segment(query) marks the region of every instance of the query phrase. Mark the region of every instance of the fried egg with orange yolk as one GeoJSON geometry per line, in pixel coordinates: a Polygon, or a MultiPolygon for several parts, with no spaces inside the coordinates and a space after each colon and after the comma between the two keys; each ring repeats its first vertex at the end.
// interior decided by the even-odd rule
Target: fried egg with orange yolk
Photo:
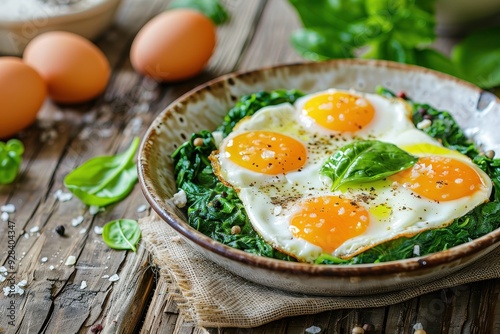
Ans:
{"type": "Polygon", "coordinates": [[[304,96],[293,105],[287,104],[263,108],[239,123],[221,143],[218,151],[209,156],[215,173],[223,183],[237,190],[253,227],[261,237],[275,248],[304,262],[312,262],[323,253],[341,258],[348,259],[381,243],[403,236],[411,236],[427,229],[445,226],[488,199],[491,192],[491,180],[466,157],[446,149],[433,139],[415,128],[409,117],[409,109],[405,102],[372,94],[330,89],[326,91],[304,96]],[[331,191],[331,181],[320,174],[321,167],[328,157],[344,145],[360,139],[375,139],[398,145],[420,159],[414,166],[380,181],[354,185],[331,191]]]}

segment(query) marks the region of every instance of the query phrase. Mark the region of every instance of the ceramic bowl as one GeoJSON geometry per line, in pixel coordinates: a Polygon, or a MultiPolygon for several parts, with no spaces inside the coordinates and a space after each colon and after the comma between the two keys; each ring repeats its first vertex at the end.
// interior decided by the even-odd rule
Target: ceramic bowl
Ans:
{"type": "Polygon", "coordinates": [[[432,255],[384,263],[356,265],[316,265],[283,261],[256,256],[228,247],[209,238],[189,226],[184,212],[173,205],[171,199],[177,191],[174,178],[171,153],[195,132],[204,129],[214,130],[222,120],[224,115],[240,96],[262,90],[297,88],[307,93],[334,87],[373,92],[379,84],[395,91],[404,91],[417,101],[429,103],[439,108],[451,111],[460,125],[465,128],[472,137],[486,149],[500,150],[500,101],[494,96],[458,79],[422,68],[383,61],[339,60],[327,62],[284,65],[249,72],[229,74],[205,84],[182,96],[166,108],[152,123],[141,145],[138,161],[139,180],[144,194],[155,212],[190,244],[207,258],[230,271],[251,281],[271,287],[294,292],[324,295],[360,295],[399,290],[441,278],[479,259],[496,247],[500,237],[500,229],[473,241],[432,255]]]}
{"type": "MultiPolygon", "coordinates": [[[[112,23],[116,13],[122,0],[103,0],[99,1],[90,2],[88,6],[75,6],[74,10],[71,7],[65,11],[55,12],[49,12],[40,4],[40,12],[36,15],[22,8],[26,5],[21,1],[17,2],[19,12],[25,10],[27,14],[21,18],[14,16],[14,18],[2,19],[4,16],[0,14],[0,55],[21,55],[29,41],[40,34],[45,32],[58,30],[71,32],[82,36],[90,40],[94,39],[104,32],[112,23]]],[[[2,4],[0,4],[0,11],[2,8],[2,4]]]]}

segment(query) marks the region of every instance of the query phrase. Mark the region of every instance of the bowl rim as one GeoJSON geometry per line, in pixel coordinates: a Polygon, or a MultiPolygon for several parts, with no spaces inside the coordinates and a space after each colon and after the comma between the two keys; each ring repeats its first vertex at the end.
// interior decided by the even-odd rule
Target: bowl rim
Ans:
{"type": "MultiPolygon", "coordinates": [[[[414,65],[403,64],[385,60],[337,59],[320,62],[294,62],[248,70],[238,71],[222,75],[206,82],[188,91],[173,101],[158,114],[143,137],[139,150],[137,167],[140,186],[144,196],[158,216],[175,230],[190,241],[210,252],[245,265],[263,269],[281,270],[289,273],[312,276],[331,277],[335,276],[348,277],[356,276],[398,274],[405,272],[412,272],[424,268],[431,268],[456,261],[473,255],[494,245],[500,240],[500,227],[493,231],[481,237],[443,251],[413,258],[377,263],[338,265],[320,265],[286,261],[254,255],[225,245],[214,240],[193,228],[189,224],[172,212],[168,212],[166,201],[161,201],[162,205],[155,198],[153,182],[148,178],[149,168],[148,160],[144,153],[152,144],[151,138],[154,134],[157,122],[175,105],[183,104],[189,97],[208,89],[213,86],[235,78],[251,75],[255,72],[263,72],[290,67],[328,66],[353,65],[384,67],[399,70],[416,71],[421,73],[434,75],[439,79],[450,80],[475,91],[480,95],[484,90],[470,83],[449,75],[429,69],[414,65]]],[[[500,100],[495,96],[495,103],[500,105],[500,100]]]]}
{"type": "Polygon", "coordinates": [[[47,20],[46,25],[51,25],[65,23],[75,21],[80,21],[86,19],[91,19],[109,10],[113,10],[117,9],[122,0],[101,0],[100,2],[81,9],[73,11],[69,11],[66,13],[59,13],[54,15],[38,16],[30,17],[22,19],[18,19],[10,20],[0,19],[0,27],[17,28],[22,28],[26,24],[30,22],[37,22],[41,20],[47,20]]]}

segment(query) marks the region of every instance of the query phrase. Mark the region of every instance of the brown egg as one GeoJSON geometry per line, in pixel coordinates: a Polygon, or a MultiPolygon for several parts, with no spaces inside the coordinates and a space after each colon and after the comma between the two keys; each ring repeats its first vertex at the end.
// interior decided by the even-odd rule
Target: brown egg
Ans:
{"type": "Polygon", "coordinates": [[[31,124],[35,121],[38,112],[45,99],[47,90],[45,83],[39,74],[31,67],[22,62],[21,58],[9,57],[0,57],[0,138],[4,139],[10,137],[31,124]]]}
{"type": "Polygon", "coordinates": [[[136,71],[160,81],[171,82],[190,78],[201,72],[212,55],[216,41],[216,29],[211,20],[199,12],[188,9],[173,9],[165,12],[150,20],[139,32],[135,38],[131,47],[130,57],[132,65],[136,71]]]}
{"type": "Polygon", "coordinates": [[[106,88],[110,75],[110,66],[107,59],[100,49],[88,40],[76,34],[56,31],[42,34],[33,39],[27,46],[23,55],[24,61],[37,70],[47,83],[48,93],[52,100],[63,103],[78,103],[90,100],[101,94],[106,88]]]}

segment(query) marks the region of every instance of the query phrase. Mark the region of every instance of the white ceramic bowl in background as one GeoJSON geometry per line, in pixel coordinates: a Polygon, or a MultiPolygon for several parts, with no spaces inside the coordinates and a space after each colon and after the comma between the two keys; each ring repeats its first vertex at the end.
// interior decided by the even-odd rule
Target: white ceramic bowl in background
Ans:
{"type": "Polygon", "coordinates": [[[227,112],[241,96],[263,90],[284,89],[297,89],[309,93],[333,87],[347,89],[352,88],[360,91],[373,92],[379,84],[395,91],[404,91],[413,99],[451,112],[462,127],[487,149],[492,149],[500,152],[500,102],[495,96],[467,83],[446,75],[419,67],[383,61],[349,60],[338,60],[328,62],[284,65],[243,73],[229,74],[206,84],[184,95],[167,107],[154,121],[144,138],[139,152],[138,165],[139,179],[144,195],[156,213],[204,256],[232,272],[254,282],[275,288],[302,293],[329,295],[359,295],[398,290],[422,284],[448,275],[479,259],[497,246],[500,239],[500,229],[470,242],[444,251],[421,257],[383,263],[355,265],[316,265],[283,261],[256,256],[224,245],[211,239],[189,226],[184,212],[174,206],[170,198],[177,192],[171,155],[193,133],[203,129],[214,130],[220,123],[227,112]]]}
{"type": "MultiPolygon", "coordinates": [[[[38,35],[45,32],[58,30],[71,32],[82,36],[88,39],[93,39],[100,35],[107,28],[111,25],[122,0],[102,0],[90,2],[88,6],[75,6],[75,10],[68,9],[66,12],[43,12],[42,8],[40,13],[34,14],[33,10],[27,11],[24,17],[17,15],[12,19],[7,17],[6,11],[0,17],[0,55],[21,55],[29,41],[38,35]]],[[[19,10],[22,10],[23,2],[18,0],[19,10]]],[[[0,10],[8,5],[0,3],[0,10]]]]}

